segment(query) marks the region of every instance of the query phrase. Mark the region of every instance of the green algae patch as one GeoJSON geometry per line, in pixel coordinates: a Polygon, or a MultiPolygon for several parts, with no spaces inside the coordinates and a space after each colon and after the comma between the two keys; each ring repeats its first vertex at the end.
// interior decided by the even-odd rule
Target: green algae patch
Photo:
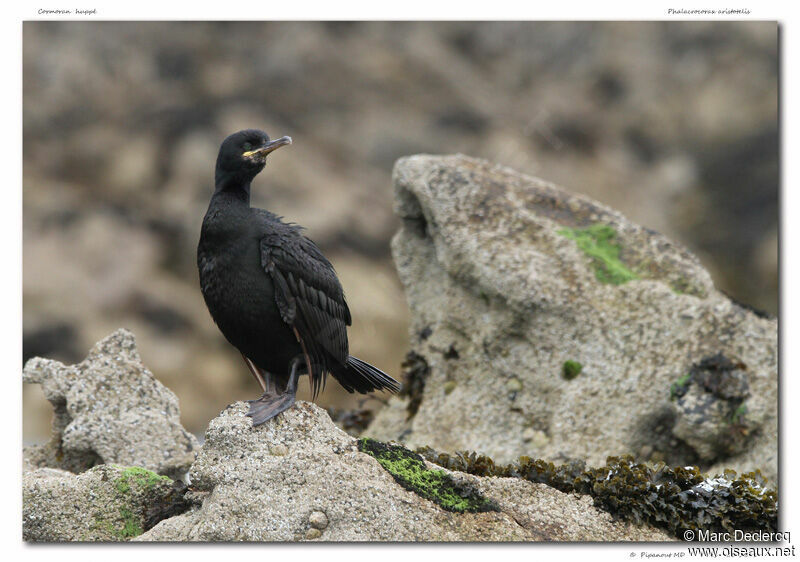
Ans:
{"type": "Polygon", "coordinates": [[[164,492],[163,488],[166,483],[172,490],[175,484],[170,478],[141,467],[125,467],[118,465],[112,465],[117,475],[111,482],[119,496],[119,501],[123,503],[118,508],[116,515],[109,520],[96,515],[98,525],[107,533],[112,535],[116,540],[125,541],[142,534],[146,529],[144,525],[144,512],[148,509],[145,504],[152,502],[159,505],[165,500],[161,496],[164,492]]]}
{"type": "Polygon", "coordinates": [[[150,470],[139,467],[124,467],[113,465],[121,471],[121,475],[115,480],[115,486],[118,492],[122,494],[130,493],[132,484],[145,490],[150,489],[161,483],[169,483],[173,481],[168,477],[160,475],[150,470]]]}
{"type": "Polygon", "coordinates": [[[670,399],[671,401],[684,395],[692,378],[692,373],[687,373],[681,377],[670,386],[670,399]]]}
{"type": "Polygon", "coordinates": [[[104,518],[103,514],[99,513],[95,514],[95,527],[105,535],[119,541],[126,541],[140,535],[145,531],[138,516],[127,507],[123,506],[118,509],[116,516],[111,518],[113,521],[104,518]]]}
{"type": "Polygon", "coordinates": [[[749,410],[745,404],[741,404],[732,412],[730,419],[730,424],[744,424],[745,416],[749,410]]]}
{"type": "Polygon", "coordinates": [[[617,234],[613,227],[602,223],[598,223],[585,228],[564,228],[557,230],[558,234],[574,240],[579,249],[592,259],[596,278],[602,283],[620,285],[632,280],[638,279],[637,275],[626,266],[620,259],[621,246],[616,242],[617,234]]]}
{"type": "Polygon", "coordinates": [[[128,509],[123,507],[119,510],[123,521],[123,527],[120,531],[115,529],[115,532],[120,539],[125,540],[141,535],[144,531],[144,530],[138,518],[128,509]]]}
{"type": "Polygon", "coordinates": [[[608,457],[605,466],[597,468],[586,467],[582,460],[559,465],[522,456],[518,462],[507,465],[498,465],[489,457],[471,452],[439,453],[427,447],[416,451],[429,461],[451,470],[465,472],[479,476],[514,477],[548,485],[566,493],[575,493],[592,496],[595,506],[608,512],[617,519],[660,527],[682,540],[686,530],[709,530],[717,532],[750,531],[777,531],[778,500],[776,491],[766,487],[766,481],[758,470],[738,476],[733,470],[726,470],[723,476],[710,477],[702,473],[695,467],[670,467],[662,463],[635,463],[632,456],[608,457]]]}
{"type": "Polygon", "coordinates": [[[359,450],[374,457],[385,470],[387,470],[400,485],[422,497],[435,503],[445,510],[458,513],[493,511],[497,510],[493,503],[469,487],[458,483],[445,471],[428,469],[421,456],[401,446],[388,444],[368,438],[363,438],[358,441],[359,450]]]}
{"type": "Polygon", "coordinates": [[[563,363],[562,369],[562,375],[565,379],[569,380],[573,379],[579,375],[582,371],[582,364],[577,361],[573,360],[568,360],[563,363]]]}

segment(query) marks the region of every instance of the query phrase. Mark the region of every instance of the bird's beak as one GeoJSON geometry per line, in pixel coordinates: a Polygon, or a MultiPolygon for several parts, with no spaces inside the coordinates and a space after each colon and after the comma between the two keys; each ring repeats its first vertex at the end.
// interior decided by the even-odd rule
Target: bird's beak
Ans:
{"type": "Polygon", "coordinates": [[[280,138],[272,141],[261,148],[243,153],[243,157],[264,157],[275,150],[281,147],[292,143],[292,138],[288,136],[284,136],[280,138]]]}

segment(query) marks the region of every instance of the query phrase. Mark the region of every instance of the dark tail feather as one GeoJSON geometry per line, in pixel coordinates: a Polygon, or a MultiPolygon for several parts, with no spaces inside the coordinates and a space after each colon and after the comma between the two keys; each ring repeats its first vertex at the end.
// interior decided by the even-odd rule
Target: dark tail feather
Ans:
{"type": "Polygon", "coordinates": [[[388,390],[392,392],[398,392],[400,389],[400,383],[379,369],[353,356],[349,356],[346,365],[331,373],[348,392],[358,392],[364,394],[374,390],[388,390]]]}

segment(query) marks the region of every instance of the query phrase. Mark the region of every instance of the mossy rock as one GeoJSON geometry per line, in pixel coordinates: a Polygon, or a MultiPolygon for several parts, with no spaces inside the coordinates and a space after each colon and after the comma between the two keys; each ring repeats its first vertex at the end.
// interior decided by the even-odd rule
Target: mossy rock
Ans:
{"type": "Polygon", "coordinates": [[[117,465],[111,465],[121,470],[120,476],[115,480],[115,484],[117,491],[123,494],[131,492],[131,486],[141,488],[148,490],[160,484],[173,482],[170,478],[141,467],[124,467],[117,465]]]}
{"type": "Polygon", "coordinates": [[[166,518],[186,511],[190,504],[185,498],[186,485],[143,468],[103,464],[77,475],[58,470],[42,469],[26,474],[23,483],[23,540],[51,542],[70,540],[87,541],[126,541],[138,536],[166,518]]]}
{"type": "Polygon", "coordinates": [[[446,471],[429,469],[421,456],[399,445],[388,444],[368,438],[363,438],[358,441],[359,450],[372,456],[387,470],[400,485],[422,497],[432,501],[445,510],[458,513],[494,511],[498,509],[493,503],[473,489],[457,482],[446,471]]]}

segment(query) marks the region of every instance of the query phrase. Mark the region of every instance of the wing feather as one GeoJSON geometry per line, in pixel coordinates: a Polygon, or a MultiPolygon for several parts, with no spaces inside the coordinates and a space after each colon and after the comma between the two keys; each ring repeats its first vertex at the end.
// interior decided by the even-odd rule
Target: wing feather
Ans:
{"type": "Polygon", "coordinates": [[[308,366],[314,396],[325,383],[326,375],[336,363],[346,366],[349,354],[346,327],[351,324],[351,316],[340,283],[332,266],[312,241],[302,235],[296,227],[280,223],[285,229],[272,231],[260,240],[261,265],[274,282],[276,303],[283,321],[294,328],[311,365],[308,366]]]}

